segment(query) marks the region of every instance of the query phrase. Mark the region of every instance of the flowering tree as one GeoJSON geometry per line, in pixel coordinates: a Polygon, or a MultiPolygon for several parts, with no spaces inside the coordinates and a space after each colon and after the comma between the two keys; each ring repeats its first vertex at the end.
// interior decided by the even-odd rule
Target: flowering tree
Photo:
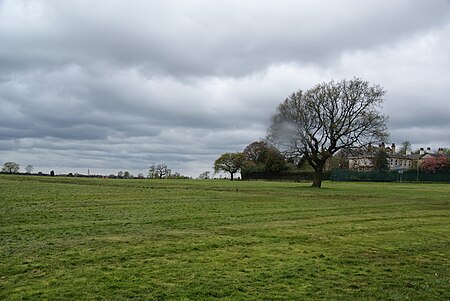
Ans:
{"type": "Polygon", "coordinates": [[[447,169],[448,165],[448,161],[445,155],[439,155],[438,156],[434,156],[430,158],[427,158],[422,161],[420,165],[420,169],[425,172],[429,172],[433,173],[437,171],[442,171],[447,169]]]}

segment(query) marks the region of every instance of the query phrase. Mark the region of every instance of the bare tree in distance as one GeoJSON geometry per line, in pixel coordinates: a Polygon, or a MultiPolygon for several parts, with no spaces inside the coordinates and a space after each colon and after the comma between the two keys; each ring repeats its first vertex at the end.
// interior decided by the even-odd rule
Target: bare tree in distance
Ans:
{"type": "Polygon", "coordinates": [[[411,142],[409,141],[405,141],[401,143],[401,147],[399,151],[400,153],[404,155],[407,151],[411,151],[411,142]]]}
{"type": "Polygon", "coordinates": [[[371,86],[368,82],[357,78],[350,80],[334,81],[319,84],[307,91],[299,90],[287,98],[278,106],[276,114],[272,116],[272,121],[268,133],[268,139],[273,143],[289,157],[303,158],[312,166],[315,172],[314,179],[312,186],[320,188],[322,181],[323,171],[326,161],[337,152],[342,149],[352,149],[386,141],[388,136],[386,124],[387,117],[379,112],[386,92],[378,85],[371,86]]]}
{"type": "Polygon", "coordinates": [[[34,168],[33,165],[29,165],[31,164],[28,165],[25,167],[26,173],[30,174],[34,168]]]}
{"type": "Polygon", "coordinates": [[[161,179],[165,177],[169,177],[171,173],[171,171],[167,166],[166,164],[159,164],[157,165],[153,163],[149,168],[149,172],[148,177],[150,178],[154,178],[161,179]]]}
{"type": "Polygon", "coordinates": [[[206,171],[202,173],[198,176],[198,179],[205,180],[210,179],[210,171],[206,171]]]}
{"type": "Polygon", "coordinates": [[[129,171],[125,171],[123,174],[123,178],[125,179],[129,179],[133,178],[133,176],[129,171]]]}

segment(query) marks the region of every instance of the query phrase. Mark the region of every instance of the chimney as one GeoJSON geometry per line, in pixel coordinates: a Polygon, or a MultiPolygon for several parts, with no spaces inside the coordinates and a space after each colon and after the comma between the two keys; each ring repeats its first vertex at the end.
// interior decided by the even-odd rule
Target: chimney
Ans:
{"type": "Polygon", "coordinates": [[[392,153],[395,154],[396,152],[396,148],[395,143],[392,143],[391,148],[392,153]]]}
{"type": "Polygon", "coordinates": [[[412,154],[411,150],[407,149],[406,152],[407,157],[408,156],[412,154]]]}
{"type": "Polygon", "coordinates": [[[444,153],[444,149],[443,148],[439,148],[438,153],[438,154],[443,155],[444,153]]]}
{"type": "Polygon", "coordinates": [[[425,148],[420,148],[419,154],[421,155],[425,154],[424,149],[425,148]]]}
{"type": "Polygon", "coordinates": [[[429,147],[427,147],[427,153],[431,153],[431,148],[429,147]]]}

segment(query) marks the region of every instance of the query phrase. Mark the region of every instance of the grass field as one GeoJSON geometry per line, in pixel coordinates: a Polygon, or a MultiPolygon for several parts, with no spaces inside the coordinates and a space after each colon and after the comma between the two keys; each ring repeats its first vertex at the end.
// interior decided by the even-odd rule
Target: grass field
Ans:
{"type": "Polygon", "coordinates": [[[9,176],[1,175],[0,180],[0,300],[7,300],[215,300],[450,300],[450,184],[339,183],[325,182],[321,190],[313,189],[302,183],[141,180],[93,179],[9,176]]]}

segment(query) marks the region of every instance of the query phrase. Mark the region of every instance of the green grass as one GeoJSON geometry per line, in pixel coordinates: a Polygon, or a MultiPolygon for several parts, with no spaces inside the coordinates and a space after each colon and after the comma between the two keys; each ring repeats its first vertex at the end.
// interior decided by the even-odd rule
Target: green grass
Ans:
{"type": "Polygon", "coordinates": [[[322,190],[313,189],[302,183],[91,179],[10,176],[2,175],[0,179],[0,300],[7,300],[253,300],[450,300],[450,184],[343,183],[325,182],[322,190]]]}

